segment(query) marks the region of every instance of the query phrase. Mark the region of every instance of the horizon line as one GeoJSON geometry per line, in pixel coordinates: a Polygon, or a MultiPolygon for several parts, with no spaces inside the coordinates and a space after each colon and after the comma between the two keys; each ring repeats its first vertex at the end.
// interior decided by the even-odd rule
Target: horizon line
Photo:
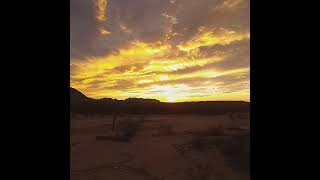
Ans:
{"type": "Polygon", "coordinates": [[[156,100],[163,103],[172,103],[170,104],[176,103],[180,103],[197,102],[243,102],[250,103],[250,99],[249,101],[241,100],[215,100],[199,101],[186,101],[170,102],[162,101],[158,99],[154,98],[145,98],[133,97],[129,97],[125,99],[116,99],[107,97],[97,98],[90,97],[86,95],[82,92],[77,89],[70,86],[70,88],[72,88],[78,91],[82,94],[88,98],[96,100],[109,99],[120,101],[124,101],[128,99],[137,99],[152,100],[156,100]]]}

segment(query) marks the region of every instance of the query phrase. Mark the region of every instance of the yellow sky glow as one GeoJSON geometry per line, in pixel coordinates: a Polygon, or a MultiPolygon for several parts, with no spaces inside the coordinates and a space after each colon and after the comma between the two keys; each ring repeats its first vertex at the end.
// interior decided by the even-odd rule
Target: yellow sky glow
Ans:
{"type": "Polygon", "coordinates": [[[176,1],[172,0],[168,1],[162,0],[153,1],[147,0],[132,1],[106,0],[91,0],[79,1],[75,0],[71,2],[70,15],[70,86],[76,88],[87,96],[93,98],[112,98],[116,99],[137,98],[151,98],[166,102],[205,101],[223,100],[227,101],[236,100],[250,101],[250,0],[199,1],[193,0],[176,1]]]}
{"type": "Polygon", "coordinates": [[[200,28],[199,33],[183,44],[178,45],[178,48],[174,48],[169,44],[160,41],[152,43],[148,43],[139,41],[134,41],[128,46],[106,56],[102,57],[89,58],[86,62],[78,63],[72,63],[78,67],[72,69],[71,76],[71,86],[79,90],[88,96],[94,98],[100,98],[107,97],[119,99],[125,99],[131,97],[148,98],[152,98],[167,102],[197,101],[210,100],[241,100],[250,101],[250,92],[248,88],[233,92],[223,92],[217,85],[213,79],[213,84],[210,80],[197,83],[197,78],[214,78],[220,77],[224,75],[239,75],[250,72],[250,68],[241,68],[229,71],[225,71],[213,68],[200,70],[187,73],[179,73],[179,71],[197,67],[203,67],[211,63],[223,62],[227,56],[219,53],[211,57],[202,57],[200,52],[196,49],[200,47],[211,46],[219,44],[223,45],[244,39],[249,39],[250,35],[246,32],[236,32],[223,29],[210,32],[200,28]],[[95,82],[99,82],[99,86],[95,87],[95,82]],[[186,82],[182,81],[187,78],[186,82]]]}

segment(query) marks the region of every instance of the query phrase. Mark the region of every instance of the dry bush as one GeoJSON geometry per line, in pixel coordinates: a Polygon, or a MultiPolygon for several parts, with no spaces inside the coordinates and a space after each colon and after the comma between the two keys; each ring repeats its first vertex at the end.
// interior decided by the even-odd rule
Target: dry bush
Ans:
{"type": "Polygon", "coordinates": [[[225,141],[224,142],[224,143],[219,146],[218,146],[221,152],[225,157],[230,167],[235,170],[246,175],[250,175],[250,133],[244,133],[246,134],[235,135],[237,136],[232,136],[232,138],[225,141]]]}
{"type": "Polygon", "coordinates": [[[233,114],[235,113],[229,113],[228,115],[230,120],[233,121],[237,120],[236,119],[235,115],[233,114]]]}
{"type": "Polygon", "coordinates": [[[151,177],[150,180],[165,180],[167,178],[163,177],[151,177]]]}
{"type": "Polygon", "coordinates": [[[127,120],[122,122],[121,122],[118,127],[117,129],[119,133],[120,136],[130,139],[134,137],[136,134],[139,128],[140,124],[138,121],[131,120],[127,120]]]}
{"type": "Polygon", "coordinates": [[[201,152],[205,151],[209,149],[209,147],[204,136],[200,135],[199,136],[195,136],[191,141],[190,144],[192,149],[196,150],[197,151],[201,151],[201,152]]]}
{"type": "Polygon", "coordinates": [[[123,136],[96,136],[96,140],[101,141],[109,141],[122,142],[126,142],[130,141],[130,138],[123,136]]]}
{"type": "Polygon", "coordinates": [[[139,118],[141,123],[145,122],[145,117],[146,119],[145,115],[141,115],[143,116],[139,116],[141,117],[139,118]]]}
{"type": "Polygon", "coordinates": [[[194,163],[197,164],[192,167],[185,170],[185,174],[192,180],[241,180],[247,180],[248,178],[247,177],[249,176],[244,176],[234,173],[231,169],[220,163],[216,161],[209,161],[206,163],[194,163]]]}
{"type": "Polygon", "coordinates": [[[187,155],[190,150],[190,146],[189,143],[184,143],[186,144],[172,144],[173,147],[175,151],[183,157],[185,158],[189,158],[188,157],[187,155]]]}
{"type": "Polygon", "coordinates": [[[134,137],[136,136],[137,132],[140,127],[141,123],[141,121],[135,120],[131,118],[126,118],[125,120],[119,121],[117,123],[115,127],[116,129],[115,134],[113,131],[111,135],[97,136],[96,135],[96,140],[107,141],[113,141],[128,142],[134,137]]]}
{"type": "Polygon", "coordinates": [[[172,125],[170,124],[162,126],[161,125],[158,129],[157,127],[157,131],[154,135],[153,133],[153,136],[163,136],[172,135],[176,134],[174,130],[172,125]]]}
{"type": "Polygon", "coordinates": [[[248,113],[238,113],[236,117],[238,118],[236,119],[244,120],[245,119],[249,119],[250,118],[250,114],[248,113]]]}
{"type": "Polygon", "coordinates": [[[218,137],[226,135],[225,134],[224,129],[220,126],[213,126],[193,138],[190,143],[192,149],[196,150],[197,151],[205,151],[213,148],[216,144],[217,143],[219,143],[219,139],[215,138],[218,136],[218,137]]]}
{"type": "Polygon", "coordinates": [[[209,136],[221,136],[225,135],[225,134],[224,130],[222,126],[212,126],[214,127],[210,127],[207,131],[206,129],[205,134],[207,134],[209,136]]]}
{"type": "Polygon", "coordinates": [[[209,163],[203,164],[197,164],[197,165],[186,170],[185,173],[186,174],[190,177],[191,180],[210,180],[212,176],[213,166],[212,168],[211,163],[207,162],[209,163]]]}
{"type": "Polygon", "coordinates": [[[220,151],[225,158],[229,166],[236,171],[245,175],[250,174],[250,131],[245,133],[237,134],[232,136],[226,137],[214,137],[206,135],[202,135],[194,137],[190,143],[192,149],[196,151],[203,152],[212,149],[216,149],[220,151]]]}
{"type": "Polygon", "coordinates": [[[163,129],[161,130],[163,130],[168,134],[175,134],[173,126],[170,124],[169,124],[165,126],[160,127],[163,129]]]}

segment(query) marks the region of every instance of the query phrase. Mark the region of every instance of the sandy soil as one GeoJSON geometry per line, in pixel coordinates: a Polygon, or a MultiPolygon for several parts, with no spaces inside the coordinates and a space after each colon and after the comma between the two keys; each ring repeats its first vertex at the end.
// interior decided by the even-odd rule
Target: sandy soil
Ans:
{"type": "MultiPolygon", "coordinates": [[[[113,116],[93,116],[89,117],[79,116],[72,116],[71,121],[70,148],[71,180],[177,180],[191,180],[236,179],[240,180],[250,179],[247,173],[242,173],[235,170],[228,164],[225,157],[217,147],[206,151],[197,151],[190,148],[190,143],[199,132],[203,132],[211,127],[220,125],[226,132],[228,128],[240,129],[244,131],[250,131],[250,118],[248,114],[244,114],[241,118],[232,118],[228,115],[210,116],[188,115],[146,115],[140,123],[143,115],[123,115],[117,118],[117,124],[128,121],[139,121],[140,125],[135,136],[128,142],[105,140],[96,140],[96,136],[109,135],[114,135],[115,133],[111,132],[113,116]],[[211,175],[202,175],[207,173],[211,175]]],[[[233,134],[230,129],[229,134],[233,134]]]]}

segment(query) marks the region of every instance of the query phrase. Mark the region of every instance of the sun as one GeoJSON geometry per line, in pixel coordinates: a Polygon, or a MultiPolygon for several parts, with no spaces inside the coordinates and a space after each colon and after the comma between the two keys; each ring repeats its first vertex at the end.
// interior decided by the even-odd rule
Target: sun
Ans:
{"type": "Polygon", "coordinates": [[[168,102],[176,102],[178,100],[174,97],[167,97],[166,100],[168,102]]]}
{"type": "Polygon", "coordinates": [[[154,85],[152,88],[152,90],[155,95],[154,97],[166,102],[174,102],[181,101],[186,95],[185,91],[188,90],[188,86],[184,85],[164,85],[166,86],[160,85],[154,85]]]}

